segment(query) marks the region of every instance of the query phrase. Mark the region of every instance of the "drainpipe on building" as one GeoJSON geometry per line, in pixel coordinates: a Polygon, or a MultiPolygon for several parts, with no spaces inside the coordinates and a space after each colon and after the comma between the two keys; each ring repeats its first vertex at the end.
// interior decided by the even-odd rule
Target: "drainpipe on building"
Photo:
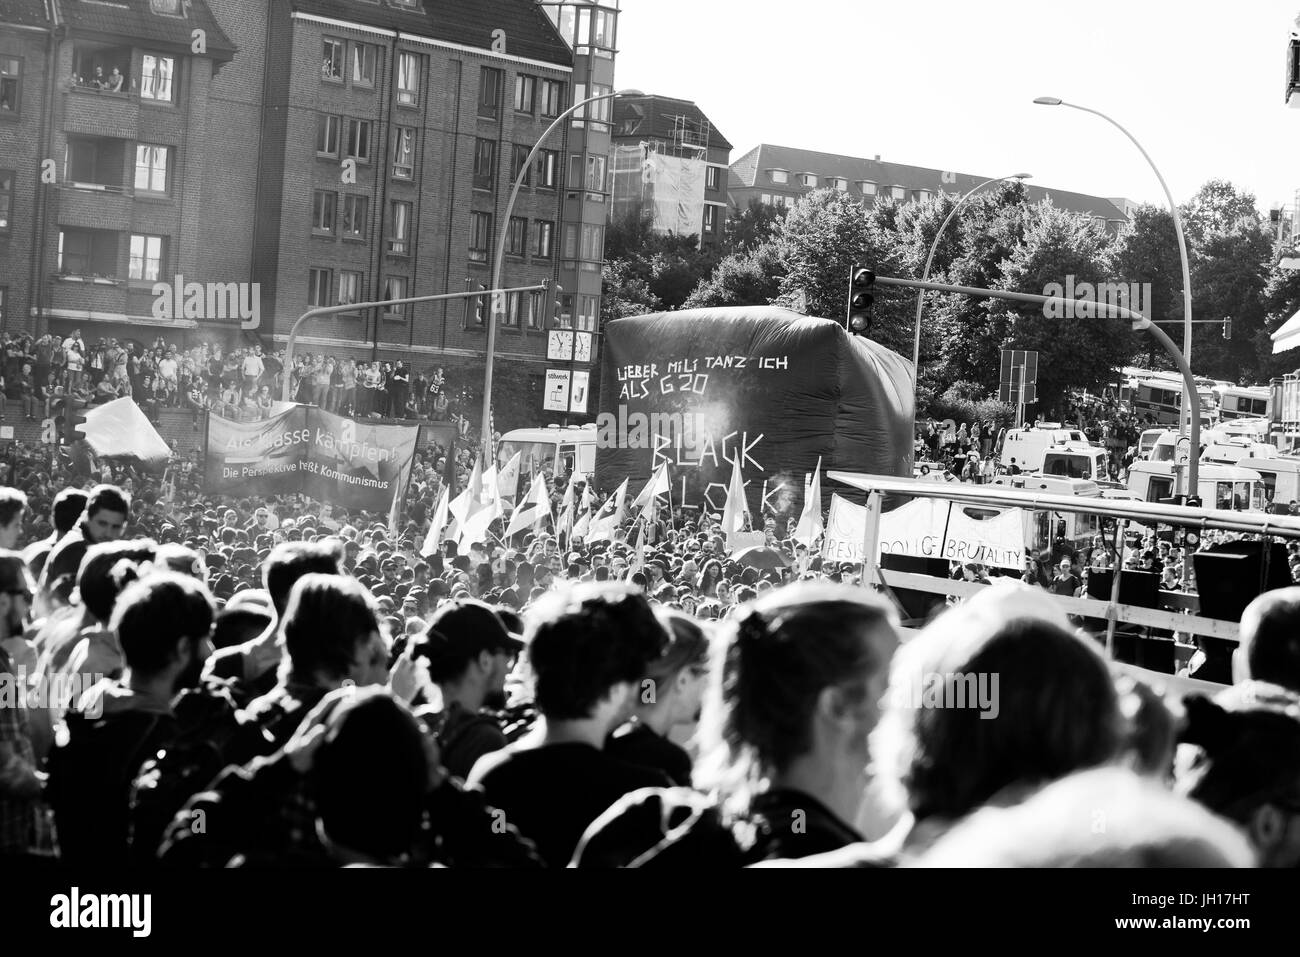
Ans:
{"type": "MultiPolygon", "coordinates": [[[[48,235],[49,195],[55,184],[41,183],[38,175],[37,203],[39,207],[33,223],[34,244],[31,268],[29,274],[29,306],[34,295],[35,315],[33,323],[33,333],[37,338],[46,332],[48,324],[45,320],[45,275],[43,259],[48,235]]],[[[45,91],[45,103],[38,140],[43,155],[39,159],[51,158],[56,67],[59,50],[59,42],[66,29],[60,20],[56,0],[46,0],[51,16],[51,27],[47,37],[47,57],[45,91]]]]}
{"type": "MultiPolygon", "coordinates": [[[[385,124],[384,146],[381,157],[372,158],[372,165],[378,177],[378,240],[376,247],[375,272],[378,296],[373,298],[384,298],[383,273],[386,239],[382,226],[385,221],[389,152],[393,132],[394,112],[394,89],[396,81],[398,34],[390,39],[390,54],[388,60],[389,75],[386,90],[387,101],[380,114],[385,124]]],[[[378,349],[382,326],[382,309],[373,313],[374,333],[372,343],[372,362],[378,360],[378,349]]],[[[414,256],[415,217],[414,212],[408,221],[408,255],[414,256]]],[[[408,288],[408,295],[414,293],[414,282],[408,288]]]]}

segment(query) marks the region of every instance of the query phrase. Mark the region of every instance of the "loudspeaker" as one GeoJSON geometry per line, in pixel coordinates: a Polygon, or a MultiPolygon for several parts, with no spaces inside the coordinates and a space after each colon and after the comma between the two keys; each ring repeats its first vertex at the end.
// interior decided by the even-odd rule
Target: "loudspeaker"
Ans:
{"type": "Polygon", "coordinates": [[[1174,674],[1176,669],[1176,642],[1171,638],[1150,638],[1117,629],[1114,640],[1114,654],[1115,660],[1165,674],[1174,674]]]}
{"type": "Polygon", "coordinates": [[[1200,616],[1227,621],[1238,621],[1246,606],[1256,597],[1265,591],[1288,587],[1293,584],[1285,546],[1279,543],[1270,543],[1267,580],[1263,580],[1264,543],[1256,541],[1236,541],[1215,546],[1208,551],[1193,553],[1193,563],[1200,604],[1200,616]]]}
{"type": "MultiPolygon", "coordinates": [[[[881,554],[881,567],[886,571],[896,571],[926,575],[942,579],[949,577],[951,567],[949,560],[885,553],[881,554]]],[[[927,620],[935,610],[940,610],[946,606],[945,597],[935,594],[905,589],[893,589],[908,619],[927,620]]]]}
{"type": "MultiPolygon", "coordinates": [[[[1147,608],[1158,608],[1158,600],[1160,576],[1154,573],[1130,570],[1124,570],[1121,575],[1119,603],[1147,608]]],[[[1089,598],[1105,601],[1110,601],[1113,584],[1113,570],[1103,569],[1090,569],[1087,593],[1089,598]]]]}

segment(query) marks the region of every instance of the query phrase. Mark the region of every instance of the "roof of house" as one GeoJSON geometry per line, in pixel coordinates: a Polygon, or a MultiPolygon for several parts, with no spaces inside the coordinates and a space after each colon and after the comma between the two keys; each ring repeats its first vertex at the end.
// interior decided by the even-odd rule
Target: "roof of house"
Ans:
{"type": "Polygon", "coordinates": [[[423,10],[394,7],[385,2],[359,3],[354,0],[291,0],[294,11],[411,33],[437,40],[491,51],[494,30],[505,30],[507,55],[569,66],[573,64],[573,53],[544,11],[531,0],[423,0],[423,10]]]}
{"type": "Polygon", "coordinates": [[[654,137],[671,140],[679,117],[685,117],[687,122],[699,129],[708,129],[708,144],[710,148],[720,148],[730,152],[733,147],[694,101],[655,95],[621,96],[614,100],[613,113],[614,125],[611,137],[654,137]]]}
{"type": "Polygon", "coordinates": [[[45,27],[51,25],[46,0],[5,0],[3,13],[0,17],[0,24],[12,24],[22,26],[32,26],[45,27]]]}
{"type": "Polygon", "coordinates": [[[191,47],[193,30],[201,29],[205,31],[207,53],[215,59],[228,61],[237,50],[204,0],[183,0],[176,6],[183,11],[182,17],[154,12],[154,6],[167,6],[162,0],[113,0],[106,2],[91,0],[59,0],[59,14],[71,30],[120,37],[138,44],[151,42],[191,47]]]}
{"type": "MultiPolygon", "coordinates": [[[[811,173],[818,175],[818,186],[824,185],[827,179],[838,177],[847,180],[850,190],[856,191],[860,182],[874,182],[882,192],[890,186],[900,186],[910,190],[924,189],[933,192],[963,193],[986,181],[989,177],[768,144],[760,144],[730,165],[729,189],[740,189],[766,187],[772,185],[761,176],[765,170],[782,169],[792,174],[811,173]]],[[[1108,198],[1034,185],[1026,182],[1026,192],[1033,203],[1049,197],[1057,207],[1111,220],[1125,218],[1125,212],[1108,198]]],[[[798,184],[793,178],[786,188],[799,188],[798,184]]]]}

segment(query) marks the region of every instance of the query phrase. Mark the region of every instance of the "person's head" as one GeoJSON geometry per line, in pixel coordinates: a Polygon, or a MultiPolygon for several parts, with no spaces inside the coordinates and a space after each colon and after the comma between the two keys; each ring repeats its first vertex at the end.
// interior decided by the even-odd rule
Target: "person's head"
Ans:
{"type": "Polygon", "coordinates": [[[129,512],[129,502],[123,491],[112,485],[102,484],[95,487],[89,494],[82,522],[88,541],[94,544],[117,541],[122,537],[129,512]]]}
{"type": "Polygon", "coordinates": [[[385,689],[348,687],[329,693],[306,718],[305,726],[323,726],[325,730],[307,776],[308,789],[318,814],[318,831],[326,847],[339,862],[398,864],[411,853],[419,839],[430,775],[430,749],[425,733],[408,708],[385,689]]]}
{"type": "Polygon", "coordinates": [[[311,543],[297,541],[280,544],[273,549],[264,566],[264,585],[271,598],[277,617],[283,617],[287,608],[291,591],[296,582],[306,574],[337,575],[340,571],[341,551],[336,542],[311,543]]]}
{"type": "Polygon", "coordinates": [[[804,766],[812,777],[855,788],[860,797],[868,760],[868,737],[877,720],[890,660],[898,646],[897,617],[880,599],[855,589],[824,584],[800,583],[766,593],[730,624],[728,636],[714,648],[700,729],[701,784],[716,787],[742,804],[756,791],[804,766]]]}
{"type": "Polygon", "coordinates": [[[133,679],[153,680],[162,679],[174,691],[197,686],[204,662],[212,649],[210,637],[214,616],[214,604],[205,586],[192,578],[168,572],[150,574],[127,587],[117,602],[109,626],[117,635],[126,665],[133,679]]]}
{"type": "Polygon", "coordinates": [[[645,676],[648,665],[662,655],[668,636],[642,593],[630,587],[606,583],[579,585],[544,595],[525,612],[529,663],[536,680],[536,704],[550,722],[591,721],[607,733],[629,714],[638,682],[645,676]]]}
{"type": "Polygon", "coordinates": [[[1101,768],[1076,773],[1049,784],[1015,806],[983,808],[952,829],[911,865],[918,867],[1000,868],[1089,867],[1093,868],[1254,867],[1254,855],[1249,845],[1232,827],[1193,802],[1170,793],[1166,788],[1121,768],[1101,768]]]}
{"type": "Polygon", "coordinates": [[[22,531],[23,516],[27,508],[27,499],[25,494],[17,489],[9,487],[0,487],[0,549],[14,549],[18,544],[18,539],[22,531]]]}
{"type": "Polygon", "coordinates": [[[1241,615],[1238,646],[1233,659],[1233,678],[1238,682],[1250,679],[1272,683],[1300,694],[1300,587],[1288,587],[1267,592],[1254,599],[1241,615]]]}
{"type": "Polygon", "coordinates": [[[96,622],[106,623],[112,615],[115,603],[125,588],[139,577],[141,564],[155,559],[157,545],[153,540],[137,540],[108,542],[90,546],[82,560],[77,576],[77,590],[85,610],[96,622]]]}
{"type": "Polygon", "coordinates": [[[291,671],[297,680],[332,689],[347,681],[359,686],[384,683],[389,653],[380,630],[378,611],[374,598],[356,579],[336,574],[308,573],[299,578],[293,586],[281,626],[291,671]]]}
{"type": "Polygon", "coordinates": [[[1074,771],[1106,763],[1118,754],[1124,730],[1116,689],[1104,661],[1095,648],[1069,631],[1067,620],[1044,592],[1004,580],[936,619],[901,649],[891,673],[887,712],[873,741],[873,755],[887,795],[906,805],[916,820],[951,820],[966,815],[1008,789],[1039,785],[1074,771]]]}
{"type": "Polygon", "coordinates": [[[501,617],[487,604],[474,599],[446,602],[434,612],[421,638],[414,646],[414,654],[427,660],[429,678],[441,687],[446,695],[455,694],[476,702],[478,707],[502,708],[505,704],[505,680],[524,644],[510,635],[501,617]]]}
{"type": "Polygon", "coordinates": [[[1185,698],[1186,722],[1179,740],[1190,747],[1180,753],[1176,769],[1176,789],[1238,825],[1258,852],[1262,867],[1300,867],[1300,697],[1284,690],[1251,682],[1222,691],[1214,700],[1196,695],[1185,698]]]}
{"type": "Polygon", "coordinates": [[[668,642],[662,655],[648,665],[637,703],[638,713],[657,712],[664,715],[667,728],[699,721],[709,662],[709,640],[702,628],[694,619],[680,612],[659,609],[656,613],[668,634],[668,642]]]}
{"type": "Polygon", "coordinates": [[[0,551],[0,640],[22,635],[27,620],[30,615],[34,598],[34,583],[19,553],[8,549],[0,551]]]}

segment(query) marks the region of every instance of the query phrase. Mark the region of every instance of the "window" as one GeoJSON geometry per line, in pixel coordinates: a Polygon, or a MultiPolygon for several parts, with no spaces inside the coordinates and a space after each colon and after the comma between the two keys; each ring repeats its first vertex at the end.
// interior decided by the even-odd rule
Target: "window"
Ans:
{"type": "Polygon", "coordinates": [[[540,112],[543,117],[552,118],[558,117],[563,110],[564,92],[564,82],[549,80],[541,80],[539,88],[540,102],[540,112]]]}
{"type": "Polygon", "coordinates": [[[717,206],[707,205],[704,208],[703,230],[705,234],[711,234],[716,232],[717,224],[717,206]]]}
{"type": "Polygon", "coordinates": [[[409,127],[398,126],[396,130],[394,141],[393,178],[413,180],[415,157],[415,141],[416,129],[409,127]]]}
{"type": "Polygon", "coordinates": [[[550,259],[553,254],[553,243],[554,223],[549,221],[537,221],[533,254],[534,258],[550,259]]]}
{"type": "Polygon", "coordinates": [[[915,198],[917,202],[926,202],[930,197],[929,191],[924,189],[920,189],[916,191],[915,198]]]}
{"type": "Polygon", "coordinates": [[[891,197],[897,202],[901,202],[905,201],[906,195],[906,191],[904,187],[900,186],[891,186],[891,197]]]}
{"type": "Polygon", "coordinates": [[[0,285],[0,327],[3,327],[7,320],[7,314],[6,309],[8,288],[0,285]]]}
{"type": "Polygon", "coordinates": [[[15,57],[0,56],[0,116],[15,116],[20,113],[21,99],[21,73],[22,61],[15,57]]]}
{"type": "Polygon", "coordinates": [[[874,197],[877,193],[877,187],[876,183],[869,181],[861,181],[859,186],[864,196],[874,197]]]}
{"type": "Polygon", "coordinates": [[[361,163],[370,163],[370,144],[371,122],[367,120],[349,119],[347,125],[346,156],[354,158],[361,163]]]}
{"type": "Polygon", "coordinates": [[[14,172],[10,170],[0,170],[0,233],[9,233],[12,211],[12,205],[14,181],[14,172]]]}
{"type": "Polygon", "coordinates": [[[771,194],[763,193],[760,197],[761,203],[765,205],[772,205],[773,198],[771,194]]]}
{"type": "Polygon", "coordinates": [[[147,54],[142,56],[142,70],[140,94],[141,98],[170,103],[173,99],[173,80],[174,62],[173,58],[147,54]]]}
{"type": "Polygon", "coordinates": [[[480,138],[476,140],[473,187],[477,189],[491,189],[494,184],[495,173],[496,143],[492,140],[480,138]]]}
{"type": "Polygon", "coordinates": [[[363,274],[359,271],[341,270],[339,274],[339,280],[337,304],[341,305],[358,303],[362,301],[362,291],[363,274]]]}
{"type": "Polygon", "coordinates": [[[479,117],[494,119],[498,117],[500,94],[502,82],[502,70],[488,67],[482,67],[481,74],[478,108],[479,117]]]}
{"type": "MultiPolygon", "coordinates": [[[[612,111],[612,97],[596,101],[575,111],[572,115],[572,125],[580,126],[587,121],[587,113],[590,109],[590,122],[595,123],[609,123],[612,111]]],[[[592,84],[590,95],[586,91],[585,84],[576,84],[575,89],[575,102],[580,102],[591,97],[600,96],[612,93],[612,87],[606,85],[592,84]]]]}
{"type": "Polygon", "coordinates": [[[390,208],[390,227],[388,243],[388,253],[396,255],[410,255],[410,245],[412,203],[404,201],[392,201],[390,208]]]}
{"type": "Polygon", "coordinates": [[[323,46],[322,79],[326,81],[342,83],[344,78],[345,46],[343,40],[324,38],[323,46]]]}
{"type": "Polygon", "coordinates": [[[603,257],[603,226],[587,224],[582,225],[582,241],[581,258],[588,261],[601,261],[603,257]]]}
{"type": "Polygon", "coordinates": [[[586,189],[604,192],[605,186],[606,156],[589,153],[586,164],[586,189]]]}
{"type": "Polygon", "coordinates": [[[527,325],[529,329],[541,329],[543,325],[545,297],[543,292],[539,291],[529,294],[529,301],[527,313],[527,325]]]}
{"type": "Polygon", "coordinates": [[[471,232],[469,252],[469,259],[473,262],[486,262],[488,258],[488,250],[491,236],[492,224],[492,214],[484,212],[474,211],[471,215],[471,232]]]}
{"type": "Polygon", "coordinates": [[[706,189],[711,190],[718,190],[720,182],[720,168],[715,166],[708,166],[706,174],[706,189]]]}
{"type": "Polygon", "coordinates": [[[818,180],[816,174],[804,173],[799,176],[801,186],[816,188],[818,180]]]}
{"type": "Polygon", "coordinates": [[[162,256],[164,240],[162,236],[132,235],[130,239],[130,253],[128,275],[130,279],[153,282],[158,281],[162,272],[162,256]]]}
{"type": "Polygon", "coordinates": [[[377,49],[373,44],[353,42],[352,47],[352,84],[356,86],[373,88],[375,81],[375,77],[377,58],[377,49]]]}
{"type": "Polygon", "coordinates": [[[316,190],[313,195],[312,232],[321,233],[332,235],[334,231],[337,196],[335,192],[316,190]]]}
{"type": "Polygon", "coordinates": [[[520,292],[506,293],[505,313],[502,319],[502,324],[507,327],[519,328],[524,295],[520,292]]]}
{"type": "Polygon", "coordinates": [[[578,297],[579,301],[579,311],[576,323],[576,330],[581,331],[594,332],[596,328],[596,322],[598,303],[598,296],[583,295],[578,297]]]}
{"type": "Polygon", "coordinates": [[[182,5],[182,0],[150,0],[150,6],[153,13],[160,15],[180,17],[184,18],[185,14],[182,5]]]}
{"type": "Polygon", "coordinates": [[[779,184],[784,184],[788,183],[788,172],[784,170],[777,170],[776,169],[768,171],[772,182],[779,184]]]}
{"type": "Polygon", "coordinates": [[[835,189],[841,191],[848,191],[848,182],[846,179],[837,177],[832,179],[830,185],[835,189]]]}
{"type": "Polygon", "coordinates": [[[578,224],[572,223],[565,223],[564,226],[562,250],[562,257],[569,260],[578,258],[579,245],[578,241],[579,235],[578,228],[578,224]]]}
{"type": "Polygon", "coordinates": [[[525,256],[527,241],[527,219],[523,217],[516,217],[512,216],[509,221],[506,249],[507,254],[521,257],[525,256]]]}
{"type": "Polygon", "coordinates": [[[486,317],[486,303],[488,296],[480,295],[466,299],[466,306],[465,323],[467,327],[472,326],[482,327],[485,323],[486,317]]]}
{"type": "MultiPolygon", "coordinates": [[[[383,300],[387,300],[407,298],[409,294],[409,283],[407,277],[397,276],[390,276],[385,279],[383,300]]],[[[408,317],[409,303],[384,307],[384,315],[385,319],[404,320],[408,317]]]]}
{"type": "Polygon", "coordinates": [[[558,313],[554,327],[558,328],[571,329],[574,315],[576,297],[571,294],[562,294],[559,298],[558,313]]]}
{"type": "Polygon", "coordinates": [[[398,88],[397,101],[399,105],[416,106],[419,100],[419,59],[416,54],[403,52],[399,54],[397,68],[397,80],[398,88]]]}
{"type": "Polygon", "coordinates": [[[532,114],[534,109],[536,79],[531,76],[521,74],[516,77],[514,100],[514,112],[532,114]]]}
{"type": "Polygon", "coordinates": [[[609,50],[613,49],[613,27],[614,23],[613,14],[607,11],[597,9],[592,11],[591,34],[591,45],[598,48],[609,50]]]}
{"type": "Polygon", "coordinates": [[[311,268],[309,274],[308,306],[313,307],[319,307],[331,305],[330,298],[331,282],[332,278],[331,271],[327,269],[311,268]]]}
{"type": "Polygon", "coordinates": [[[166,193],[168,188],[168,170],[169,148],[164,146],[154,146],[137,144],[136,151],[134,190],[161,193],[166,193]]]}
{"type": "Polygon", "coordinates": [[[558,151],[542,149],[538,152],[534,162],[533,180],[537,187],[553,189],[558,187],[558,168],[560,155],[558,151]]]}
{"type": "MultiPolygon", "coordinates": [[[[519,174],[524,170],[530,151],[530,147],[516,144],[512,148],[511,179],[512,183],[519,178],[519,174]]],[[[522,181],[522,186],[530,186],[532,177],[530,173],[525,175],[522,181]]]]}
{"type": "Polygon", "coordinates": [[[411,9],[420,9],[420,0],[387,0],[391,5],[411,9]]]}
{"type": "Polygon", "coordinates": [[[344,195],[342,203],[341,225],[343,238],[365,240],[367,232],[366,226],[367,212],[367,197],[358,195],[344,195]]]}
{"type": "Polygon", "coordinates": [[[339,149],[340,120],[337,116],[318,114],[317,122],[316,151],[319,156],[337,157],[339,149]]]}

